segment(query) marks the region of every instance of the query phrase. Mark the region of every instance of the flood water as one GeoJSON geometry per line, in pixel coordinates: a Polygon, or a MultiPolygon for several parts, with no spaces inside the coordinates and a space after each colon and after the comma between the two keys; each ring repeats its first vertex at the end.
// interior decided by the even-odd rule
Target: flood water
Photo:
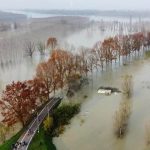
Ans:
{"type": "MultiPolygon", "coordinates": [[[[97,72],[93,74],[93,80],[90,80],[89,86],[84,87],[81,91],[77,93],[73,99],[76,101],[82,101],[81,112],[75,117],[71,120],[71,124],[67,126],[65,132],[59,137],[54,139],[54,142],[58,150],[145,150],[145,125],[150,119],[150,108],[149,110],[150,104],[150,70],[150,60],[137,59],[132,61],[126,66],[119,66],[119,64],[113,64],[113,67],[109,66],[106,70],[97,72]],[[132,112],[130,117],[127,135],[123,139],[119,140],[115,137],[113,130],[113,124],[115,111],[119,108],[120,102],[124,100],[122,94],[113,94],[110,96],[103,96],[98,94],[97,91],[98,87],[103,86],[112,86],[116,87],[120,89],[123,78],[126,74],[132,75],[133,79],[133,83],[134,88],[133,95],[130,101],[131,105],[132,112]],[[85,99],[84,97],[85,95],[89,96],[85,99]]],[[[0,70],[0,79],[1,89],[4,89],[5,85],[11,83],[12,81],[25,80],[32,79],[35,74],[37,64],[43,60],[37,52],[32,59],[28,57],[23,57],[23,55],[17,56],[18,57],[13,59],[15,63],[9,62],[5,64],[1,63],[0,70]]],[[[91,26],[69,36],[64,39],[62,45],[66,42],[74,46],[76,50],[79,46],[92,47],[97,41],[102,40],[106,37],[115,35],[119,34],[119,30],[111,29],[112,25],[107,27],[106,31],[102,31],[98,25],[94,26],[91,26]]],[[[124,29],[124,34],[129,32],[125,29],[124,29]]],[[[4,59],[2,55],[0,59],[4,59]]]]}
{"type": "Polygon", "coordinates": [[[147,61],[139,60],[133,62],[128,66],[117,67],[113,69],[113,70],[109,68],[108,70],[101,73],[96,73],[94,78],[93,85],[94,86],[90,85],[82,90],[79,95],[74,97],[84,101],[82,105],[81,112],[72,120],[70,125],[66,127],[64,134],[59,137],[54,139],[54,143],[56,144],[58,150],[99,150],[97,149],[104,150],[145,150],[145,126],[150,120],[150,111],[149,106],[150,108],[150,102],[149,98],[150,94],[150,77],[149,79],[150,74],[149,69],[150,71],[150,60],[147,61]],[[121,83],[125,74],[132,75],[134,88],[133,95],[130,101],[131,105],[131,115],[129,121],[128,127],[128,131],[126,135],[123,139],[118,140],[114,134],[113,125],[115,112],[119,107],[121,101],[125,100],[121,93],[116,95],[114,93],[110,96],[103,96],[98,94],[97,91],[98,87],[103,86],[112,86],[116,87],[121,88],[121,83]],[[88,96],[86,100],[83,99],[84,95],[88,96]]]}
{"type": "MultiPolygon", "coordinates": [[[[15,31],[10,31],[9,36],[8,34],[9,39],[5,40],[0,34],[0,90],[4,89],[5,86],[13,81],[18,81],[18,80],[22,81],[25,80],[32,79],[35,74],[36,67],[38,63],[44,60],[43,57],[42,59],[37,51],[32,58],[25,56],[24,55],[23,39],[14,38],[16,35],[16,37],[25,32],[23,29],[22,33],[20,30],[19,32],[15,31]]],[[[101,24],[93,23],[92,23],[79,31],[71,34],[72,35],[67,36],[64,38],[60,37],[60,45],[65,48],[68,48],[68,43],[70,47],[74,47],[73,49],[69,49],[74,52],[79,50],[80,47],[92,48],[95,44],[98,41],[102,41],[104,38],[117,35],[120,33],[119,24],[117,25],[113,22],[104,22],[106,23],[102,25],[106,27],[103,31],[101,28],[101,24]],[[66,45],[67,42],[67,46],[66,45]]],[[[121,25],[124,29],[121,34],[126,34],[129,32],[126,24],[121,25]]],[[[48,58],[49,54],[47,53],[45,57],[48,58]]],[[[26,29],[27,31],[28,33],[28,29],[26,29]]]]}

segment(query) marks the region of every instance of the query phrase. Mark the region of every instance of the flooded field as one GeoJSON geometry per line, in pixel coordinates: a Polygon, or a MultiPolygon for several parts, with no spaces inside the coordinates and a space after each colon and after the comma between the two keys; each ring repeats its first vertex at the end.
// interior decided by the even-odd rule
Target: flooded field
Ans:
{"type": "MultiPolygon", "coordinates": [[[[110,65],[103,71],[94,72],[92,77],[90,74],[89,86],[84,87],[83,89],[74,96],[73,100],[83,102],[82,105],[81,111],[76,117],[72,119],[71,124],[67,126],[65,132],[59,137],[54,139],[54,142],[58,150],[99,150],[97,149],[106,150],[143,150],[148,149],[145,145],[145,127],[146,123],[148,123],[150,119],[149,115],[150,111],[149,107],[150,105],[150,71],[150,60],[146,60],[141,56],[140,56],[125,64],[127,65],[121,65],[117,62],[110,65]],[[121,102],[126,100],[121,93],[115,94],[108,96],[101,95],[97,93],[97,89],[101,86],[112,86],[120,89],[121,91],[123,76],[125,75],[132,75],[133,81],[133,94],[129,101],[131,108],[131,114],[129,121],[128,132],[124,138],[119,140],[115,137],[113,128],[115,112],[121,104],[121,102]],[[84,96],[87,95],[87,98],[84,96]]],[[[31,79],[34,77],[37,65],[40,62],[47,59],[49,55],[49,52],[42,58],[37,51],[32,58],[24,56],[21,46],[11,47],[11,43],[9,46],[5,43],[4,45],[1,45],[0,66],[0,85],[1,91],[5,86],[13,81],[21,81],[31,79]],[[2,51],[5,47],[8,51],[2,55],[2,51]]],[[[107,37],[112,36],[123,34],[126,34],[138,31],[140,26],[134,26],[135,31],[130,31],[129,22],[125,23],[107,22],[106,28],[103,30],[103,24],[99,22],[90,22],[87,26],[74,30],[70,27],[70,33],[63,37],[67,32],[63,32],[61,36],[57,35],[60,42],[60,46],[65,48],[72,47],[71,51],[78,51],[79,48],[83,46],[88,48],[92,48],[97,41],[100,41],[107,37]]],[[[45,33],[48,26],[48,24],[41,29],[40,34],[43,29],[45,33]]],[[[32,38],[34,39],[37,34],[35,29],[35,31],[32,38]]],[[[45,41],[46,37],[42,36],[41,39],[45,41]]],[[[32,29],[28,27],[29,31],[32,29]]],[[[140,55],[144,55],[141,52],[140,55]]]]}
{"type": "MultiPolygon", "coordinates": [[[[46,42],[49,36],[53,36],[57,38],[61,48],[68,49],[73,52],[77,52],[82,47],[91,48],[97,43],[95,42],[101,41],[108,37],[117,35],[121,35],[131,33],[138,31],[140,27],[139,23],[133,24],[134,28],[130,32],[129,21],[124,20],[124,22],[108,21],[91,21],[86,18],[74,17],[69,18],[65,19],[65,17],[60,17],[56,18],[40,20],[31,20],[27,22],[22,28],[15,30],[4,32],[0,35],[0,81],[1,85],[0,87],[4,88],[6,84],[10,83],[13,81],[30,79],[34,76],[36,67],[39,62],[44,60],[37,51],[37,48],[32,58],[25,56],[25,41],[33,41],[36,45],[38,41],[46,42]],[[59,23],[58,26],[55,26],[55,23],[59,23]]],[[[49,52],[44,57],[48,58],[49,52]]]]}
{"type": "Polygon", "coordinates": [[[145,127],[147,123],[148,123],[150,119],[149,115],[150,111],[149,107],[150,105],[149,97],[150,89],[150,80],[149,78],[150,74],[149,69],[150,71],[150,60],[145,61],[141,60],[132,62],[129,66],[123,66],[112,70],[111,68],[101,73],[97,73],[94,78],[93,85],[89,85],[89,87],[84,88],[81,92],[76,98],[84,101],[81,111],[79,115],[72,120],[70,125],[66,127],[66,131],[59,138],[55,138],[54,142],[56,145],[58,150],[74,150],[78,149],[87,150],[95,150],[99,149],[108,150],[131,150],[135,149],[138,150],[142,150],[149,149],[144,145],[146,145],[145,136],[145,127]],[[121,88],[123,76],[127,74],[132,75],[133,79],[133,95],[130,100],[131,110],[131,115],[129,120],[129,124],[127,134],[123,139],[117,139],[114,134],[113,125],[114,120],[115,112],[119,107],[121,102],[126,100],[122,94],[113,95],[109,96],[103,96],[97,93],[98,86],[112,86],[116,87],[121,88]],[[84,95],[89,96],[84,100],[84,95]]]}

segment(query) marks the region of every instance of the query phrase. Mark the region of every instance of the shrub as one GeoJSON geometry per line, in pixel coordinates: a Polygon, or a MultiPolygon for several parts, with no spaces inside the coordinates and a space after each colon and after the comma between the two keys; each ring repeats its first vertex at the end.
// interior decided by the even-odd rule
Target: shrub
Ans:
{"type": "Polygon", "coordinates": [[[0,143],[1,145],[1,140],[3,144],[6,140],[6,136],[10,129],[10,127],[9,127],[4,124],[0,122],[0,143]]]}
{"type": "Polygon", "coordinates": [[[65,125],[69,123],[69,121],[74,115],[78,113],[80,109],[80,105],[78,104],[71,105],[65,104],[59,107],[55,110],[53,115],[54,119],[54,122],[55,126],[65,125]]]}
{"type": "Polygon", "coordinates": [[[63,132],[64,130],[64,125],[70,124],[69,123],[71,118],[75,116],[78,112],[79,114],[80,108],[80,104],[73,104],[71,105],[66,104],[62,105],[55,110],[53,114],[54,122],[54,127],[52,133],[53,136],[57,136],[63,132]]]}
{"type": "Polygon", "coordinates": [[[45,132],[46,131],[51,130],[51,129],[53,125],[53,117],[48,116],[43,122],[45,132]]]}

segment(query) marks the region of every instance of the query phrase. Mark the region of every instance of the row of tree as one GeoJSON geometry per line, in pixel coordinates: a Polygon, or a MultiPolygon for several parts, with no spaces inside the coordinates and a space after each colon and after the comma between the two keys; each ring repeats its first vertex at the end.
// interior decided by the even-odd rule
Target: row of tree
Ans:
{"type": "Polygon", "coordinates": [[[108,63],[113,61],[114,60],[116,61],[118,58],[120,62],[120,60],[121,56],[126,57],[131,55],[131,53],[135,53],[140,51],[141,49],[145,49],[150,47],[150,32],[145,33],[139,32],[141,33],[136,33],[129,35],[118,36],[112,37],[106,39],[102,42],[97,42],[91,52],[92,53],[94,54],[90,56],[94,56],[96,61],[95,63],[96,67],[99,66],[103,67],[102,68],[103,70],[104,64],[104,63],[108,63]]]}
{"type": "Polygon", "coordinates": [[[24,126],[38,106],[45,102],[49,100],[50,95],[59,89],[63,89],[65,87],[71,82],[78,79],[82,76],[87,76],[88,72],[92,72],[96,68],[97,70],[100,66],[103,70],[104,62],[107,63],[111,62],[122,56],[126,56],[135,51],[139,51],[143,47],[150,47],[150,33],[134,33],[136,34],[119,37],[110,38],[106,39],[102,42],[98,42],[93,49],[87,49],[81,48],[80,52],[77,54],[72,53],[68,51],[60,49],[55,49],[56,41],[58,40],[48,39],[47,44],[48,45],[51,43],[55,43],[52,47],[53,49],[50,58],[45,62],[40,63],[37,67],[36,74],[35,78],[32,80],[20,82],[20,81],[7,85],[1,96],[0,103],[0,107],[3,117],[4,117],[3,122],[10,126],[14,124],[19,121],[24,126]]]}
{"type": "Polygon", "coordinates": [[[32,57],[35,51],[38,50],[40,54],[40,55],[44,55],[46,50],[47,49],[51,49],[49,50],[55,49],[58,43],[57,44],[57,39],[54,37],[49,37],[46,43],[46,44],[40,41],[36,44],[33,42],[29,40],[26,40],[24,44],[24,48],[26,55],[30,56],[31,57],[32,57]]]}
{"type": "Polygon", "coordinates": [[[0,103],[1,112],[4,118],[2,123],[8,124],[6,125],[11,126],[14,124],[19,121],[22,125],[23,126],[25,126],[31,116],[42,103],[44,103],[49,100],[50,95],[53,93],[55,94],[55,91],[59,89],[63,89],[70,81],[70,79],[78,79],[83,75],[87,73],[87,71],[85,68],[83,60],[80,55],[74,55],[71,53],[63,50],[57,49],[59,50],[53,50],[49,59],[45,62],[40,63],[37,67],[36,74],[35,78],[33,80],[13,82],[9,85],[7,85],[1,96],[0,103]]]}

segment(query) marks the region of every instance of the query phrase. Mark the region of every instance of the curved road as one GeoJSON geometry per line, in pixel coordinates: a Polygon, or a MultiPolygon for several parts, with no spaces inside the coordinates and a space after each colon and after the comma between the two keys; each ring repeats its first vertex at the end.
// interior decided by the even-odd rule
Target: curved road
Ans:
{"type": "Polygon", "coordinates": [[[19,143],[23,143],[19,145],[18,146],[17,148],[13,148],[13,150],[27,150],[36,132],[39,131],[39,127],[41,123],[42,123],[45,118],[49,113],[62,99],[61,97],[57,98],[52,98],[51,97],[50,102],[48,102],[44,108],[39,112],[39,115],[37,112],[37,117],[32,121],[28,128],[22,135],[17,142],[19,143]],[[22,144],[26,143],[25,144],[25,145],[22,144]]]}

